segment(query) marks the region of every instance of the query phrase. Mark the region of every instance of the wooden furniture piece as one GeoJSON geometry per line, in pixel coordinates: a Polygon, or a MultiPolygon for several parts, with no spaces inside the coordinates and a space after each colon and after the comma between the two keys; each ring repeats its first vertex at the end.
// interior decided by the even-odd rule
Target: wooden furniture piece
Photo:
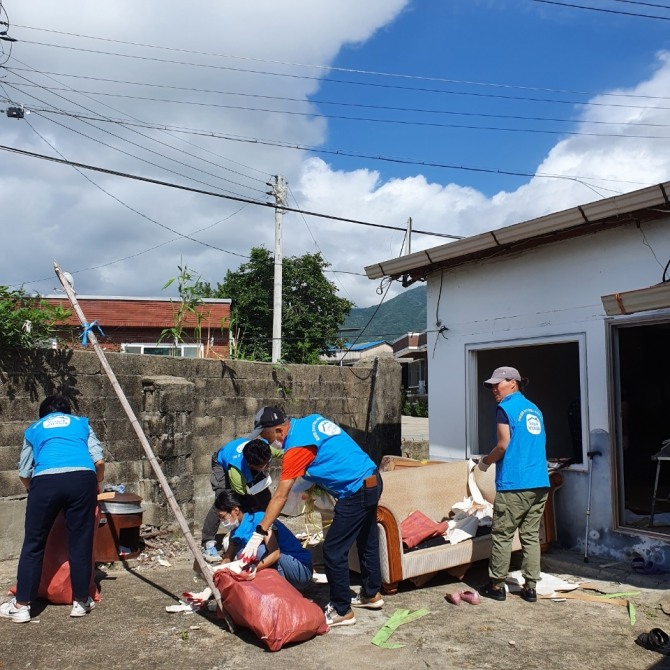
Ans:
{"type": "Polygon", "coordinates": [[[140,504],[142,497],[129,493],[117,494],[102,493],[97,497],[101,508],[100,518],[94,541],[94,561],[102,563],[113,562],[135,558],[141,553],[143,545],[140,535],[143,515],[140,504]]]}
{"type": "MultiPolygon", "coordinates": [[[[416,584],[424,582],[434,573],[444,570],[461,579],[471,564],[489,557],[491,546],[491,534],[476,537],[452,545],[448,543],[407,552],[403,551],[400,524],[412,511],[419,510],[434,521],[442,521],[450,516],[453,505],[469,495],[468,481],[469,471],[468,460],[432,464],[428,467],[405,467],[382,472],[384,487],[378,508],[377,516],[380,544],[380,558],[383,588],[386,593],[396,593],[400,581],[411,580],[416,584]]],[[[553,493],[562,483],[561,473],[551,472],[550,477],[552,487],[539,534],[544,551],[556,537],[553,513],[553,493]]],[[[491,466],[485,473],[476,468],[473,474],[477,486],[486,500],[492,502],[495,495],[495,466],[491,466]]],[[[350,568],[359,572],[358,557],[355,548],[350,554],[350,568]]],[[[521,547],[517,534],[513,543],[513,551],[518,551],[521,547]]]]}

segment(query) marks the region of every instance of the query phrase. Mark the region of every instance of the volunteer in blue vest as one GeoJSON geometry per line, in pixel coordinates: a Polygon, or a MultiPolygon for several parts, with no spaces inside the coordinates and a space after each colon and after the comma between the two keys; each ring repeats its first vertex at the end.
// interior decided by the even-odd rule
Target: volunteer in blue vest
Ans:
{"type": "MultiPolygon", "coordinates": [[[[271,497],[270,485],[272,481],[268,471],[272,457],[283,457],[283,451],[271,448],[265,440],[257,439],[237,438],[224,445],[212,455],[212,473],[210,477],[210,483],[215,494],[215,500],[222,491],[231,490],[241,498],[246,508],[252,511],[265,510],[271,497]]],[[[221,558],[215,545],[215,539],[219,529],[219,517],[216,507],[212,505],[203,524],[201,538],[204,558],[211,563],[221,562],[221,558]]]]}
{"type": "MultiPolygon", "coordinates": [[[[274,568],[296,588],[301,589],[311,583],[313,571],[311,554],[284,524],[277,520],[273,524],[269,534],[259,548],[256,557],[255,570],[274,568]]],[[[243,501],[231,491],[225,489],[216,499],[215,504],[219,517],[230,533],[230,541],[222,563],[232,562],[247,544],[264,515],[263,511],[250,512],[244,509],[243,501]]]]}
{"type": "Polygon", "coordinates": [[[324,564],[330,591],[330,601],[325,610],[326,623],[330,626],[352,625],[356,622],[352,606],[378,610],[383,606],[377,523],[376,518],[378,501],[382,491],[382,480],[375,464],[356,443],[339,426],[320,415],[314,414],[301,418],[287,418],[282,410],[276,407],[264,407],[256,414],[254,429],[249,437],[261,436],[276,447],[283,447],[284,455],[280,481],[263,517],[241,554],[243,561],[254,561],[261,544],[281,512],[296,478],[301,477],[316,484],[336,498],[333,521],[327,532],[323,547],[324,564]],[[361,591],[352,599],[349,578],[348,553],[355,541],[357,546],[361,572],[361,591]]]}
{"type": "Polygon", "coordinates": [[[28,493],[26,509],[24,541],[18,564],[16,597],[0,606],[0,616],[18,623],[30,622],[30,606],[37,596],[41,579],[44,551],[49,533],[59,512],[64,511],[67,529],[71,583],[74,596],[70,617],[86,616],[95,606],[89,593],[93,564],[93,546],[98,483],[104,479],[103,452],[99,441],[90,426],[87,418],[72,416],[70,403],[64,396],[54,395],[46,398],[39,407],[40,419],[25,430],[23,446],[19,458],[19,476],[28,493]]]}
{"type": "Polygon", "coordinates": [[[497,443],[489,454],[480,459],[477,467],[485,471],[491,464],[496,463],[496,494],[494,502],[492,530],[492,546],[489,564],[489,582],[479,590],[482,595],[500,601],[506,600],[505,583],[509,570],[514,533],[518,528],[522,551],[521,571],[525,581],[520,594],[526,602],[537,602],[536,585],[540,578],[540,525],[549,490],[549,481],[546,454],[546,435],[541,410],[522,394],[529,379],[521,377],[517,369],[505,366],[497,368],[483,384],[491,390],[496,403],[497,443]]]}

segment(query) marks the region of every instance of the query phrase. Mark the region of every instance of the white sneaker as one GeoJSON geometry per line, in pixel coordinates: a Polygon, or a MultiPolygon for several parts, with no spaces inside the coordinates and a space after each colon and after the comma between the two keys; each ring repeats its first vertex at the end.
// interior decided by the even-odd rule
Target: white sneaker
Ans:
{"type": "Polygon", "coordinates": [[[329,603],[326,607],[324,612],[326,623],[329,627],[352,625],[356,623],[356,619],[352,610],[350,609],[343,615],[339,615],[331,603],[329,603]]]}
{"type": "Polygon", "coordinates": [[[203,548],[202,551],[203,558],[209,563],[215,564],[220,563],[222,559],[215,546],[207,548],[203,548]]]}
{"type": "Polygon", "coordinates": [[[82,617],[91,612],[91,610],[95,608],[95,603],[90,595],[86,601],[81,602],[76,600],[73,603],[72,609],[70,613],[70,617],[82,617]]]}
{"type": "Polygon", "coordinates": [[[384,605],[384,601],[380,593],[377,593],[373,598],[367,598],[360,593],[351,599],[351,604],[353,607],[357,607],[375,610],[381,609],[384,605]]]}
{"type": "Polygon", "coordinates": [[[16,600],[15,598],[7,602],[0,605],[0,617],[10,619],[16,623],[22,623],[29,622],[31,617],[30,614],[30,605],[18,606],[16,604],[16,600]]]}

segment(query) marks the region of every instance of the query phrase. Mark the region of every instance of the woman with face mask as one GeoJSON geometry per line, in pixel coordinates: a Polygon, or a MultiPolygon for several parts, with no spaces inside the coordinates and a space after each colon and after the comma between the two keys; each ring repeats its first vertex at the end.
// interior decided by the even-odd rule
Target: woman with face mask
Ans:
{"type": "MultiPolygon", "coordinates": [[[[287,527],[279,521],[275,521],[264,540],[256,556],[256,570],[271,568],[275,569],[295,587],[301,589],[311,582],[313,572],[311,555],[287,527]]],[[[249,512],[243,510],[243,505],[239,497],[229,490],[224,490],[216,497],[215,506],[223,529],[230,533],[230,542],[222,560],[224,564],[239,558],[238,555],[248,542],[264,515],[264,511],[249,512]]]]}

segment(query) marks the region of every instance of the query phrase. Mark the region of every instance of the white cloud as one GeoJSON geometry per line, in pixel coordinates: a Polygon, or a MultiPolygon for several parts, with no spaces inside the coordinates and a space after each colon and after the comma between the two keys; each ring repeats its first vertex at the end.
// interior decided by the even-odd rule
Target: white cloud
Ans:
{"type": "MultiPolygon", "coordinates": [[[[317,145],[329,139],[326,119],[264,113],[230,106],[317,110],[308,97],[317,92],[326,70],[277,63],[330,64],[344,45],[363,43],[398,17],[410,0],[340,0],[337,4],[307,1],[227,3],[196,0],[187,5],[155,1],[100,3],[70,0],[67,12],[50,0],[8,1],[2,4],[8,11],[14,37],[11,67],[58,73],[49,76],[16,69],[0,80],[0,92],[35,109],[24,122],[0,118],[0,143],[53,156],[58,155],[31,129],[31,125],[68,159],[212,191],[264,199],[268,177],[279,172],[286,177],[300,208],[402,228],[410,216],[415,229],[467,236],[614,194],[602,187],[624,191],[666,179],[670,160],[663,141],[570,135],[558,142],[537,168],[538,173],[581,175],[597,192],[579,182],[535,177],[516,190],[487,196],[466,185],[429,182],[419,171],[412,178],[385,180],[370,165],[346,172],[312,155],[265,145],[141,129],[136,134],[113,123],[92,127],[70,117],[38,112],[44,106],[85,113],[84,107],[117,119],[130,116],[149,122],[304,145],[317,145]],[[20,25],[169,47],[176,50],[157,50],[35,31],[20,25]],[[135,97],[84,97],[68,90],[50,92],[34,87],[11,88],[23,78],[51,86],[135,97]],[[299,99],[303,104],[209,93],[214,90],[299,99]],[[69,77],[65,74],[161,84],[152,88],[69,77]],[[143,60],[90,53],[81,49],[141,55],[143,60]],[[259,74],[271,71],[305,75],[315,79],[259,74]],[[183,101],[187,105],[137,99],[137,96],[183,101]],[[32,42],[75,46],[75,51],[32,42]],[[110,146],[92,141],[77,133],[86,133],[110,146]],[[210,54],[228,54],[251,59],[216,57],[210,54]],[[148,136],[166,144],[150,143],[148,136]]],[[[103,266],[74,274],[79,293],[115,295],[160,295],[163,283],[176,273],[180,258],[214,284],[242,260],[219,249],[245,255],[254,244],[274,248],[274,211],[90,172],[86,176],[115,197],[106,194],[70,168],[2,152],[0,185],[5,255],[0,284],[26,283],[28,287],[48,294],[56,284],[51,260],[70,272],[103,266]],[[205,244],[185,240],[158,224],[197,238],[205,244]],[[152,224],[129,207],[158,222],[152,224]]],[[[287,213],[284,228],[285,256],[320,250],[336,270],[362,273],[364,266],[398,255],[404,233],[287,213]]],[[[627,132],[624,126],[594,125],[586,121],[670,123],[663,99],[648,97],[644,111],[621,107],[587,107],[577,129],[586,132],[627,132]]],[[[664,96],[670,85],[670,55],[662,51],[650,79],[620,94],[664,96]]],[[[361,307],[377,302],[376,285],[363,277],[339,273],[336,284],[361,307]]],[[[416,234],[412,239],[412,250],[438,245],[441,239],[416,234]]],[[[667,135],[665,128],[640,127],[640,134],[667,135]]],[[[640,98],[616,98],[627,104],[640,104],[640,98]]],[[[616,99],[601,95],[592,102],[611,102],[616,99]]]]}

